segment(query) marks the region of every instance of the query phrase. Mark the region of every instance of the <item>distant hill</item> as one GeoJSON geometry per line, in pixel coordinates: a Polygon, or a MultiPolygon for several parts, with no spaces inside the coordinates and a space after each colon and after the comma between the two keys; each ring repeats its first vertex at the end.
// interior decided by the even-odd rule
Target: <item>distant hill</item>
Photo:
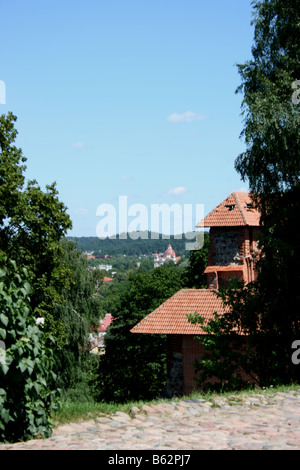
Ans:
{"type": "Polygon", "coordinates": [[[79,251],[86,252],[101,252],[101,254],[116,255],[121,254],[137,256],[145,255],[149,256],[154,254],[156,252],[161,253],[165,251],[170,243],[175,251],[177,256],[182,256],[188,253],[186,250],[186,243],[191,243],[195,241],[195,238],[193,239],[186,237],[183,233],[181,239],[173,236],[166,236],[162,234],[156,234],[151,236],[151,232],[143,232],[143,238],[139,237],[139,233],[134,232],[127,235],[127,238],[121,238],[126,236],[124,235],[118,236],[117,234],[116,239],[107,238],[103,240],[96,237],[66,237],[75,243],[79,251]]]}

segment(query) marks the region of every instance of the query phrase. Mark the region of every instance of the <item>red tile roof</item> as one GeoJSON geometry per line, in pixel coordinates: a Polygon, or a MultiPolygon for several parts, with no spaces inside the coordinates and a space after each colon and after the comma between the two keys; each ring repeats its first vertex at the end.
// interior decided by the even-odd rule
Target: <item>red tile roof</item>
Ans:
{"type": "Polygon", "coordinates": [[[219,266],[215,265],[213,266],[209,266],[205,269],[204,273],[210,273],[218,271],[224,271],[229,272],[238,271],[242,271],[244,270],[244,266],[242,265],[237,265],[219,266]]]}
{"type": "Polygon", "coordinates": [[[207,321],[214,318],[214,313],[223,314],[225,311],[222,299],[217,296],[215,291],[211,289],[182,289],[175,294],[154,311],[147,316],[136,325],[130,332],[134,333],[171,334],[181,334],[190,335],[205,334],[199,324],[194,325],[188,321],[187,314],[192,314],[196,312],[207,321]]]}
{"type": "Polygon", "coordinates": [[[105,331],[112,322],[114,319],[110,313],[106,314],[104,319],[100,319],[99,324],[99,325],[96,329],[93,325],[92,327],[92,330],[105,331]]]}
{"type": "Polygon", "coordinates": [[[203,220],[198,223],[195,227],[219,227],[242,226],[248,225],[251,226],[259,226],[260,214],[257,210],[251,207],[252,203],[249,193],[244,192],[234,192],[229,196],[206,216],[203,220]]]}

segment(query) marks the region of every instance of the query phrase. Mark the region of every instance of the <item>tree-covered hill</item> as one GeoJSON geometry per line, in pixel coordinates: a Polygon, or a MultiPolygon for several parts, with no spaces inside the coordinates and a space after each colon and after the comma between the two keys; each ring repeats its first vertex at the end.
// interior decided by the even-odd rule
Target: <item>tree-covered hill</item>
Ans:
{"type": "Polygon", "coordinates": [[[76,244],[78,250],[85,252],[92,252],[111,255],[121,254],[138,256],[145,255],[149,256],[154,254],[156,252],[161,253],[165,251],[170,243],[175,251],[177,256],[183,256],[188,254],[186,247],[187,243],[192,243],[196,240],[191,238],[189,233],[186,237],[183,233],[180,238],[172,236],[166,236],[162,234],[156,234],[156,239],[152,232],[143,232],[143,238],[137,238],[138,234],[136,233],[129,233],[125,239],[117,235],[115,239],[106,238],[104,240],[97,237],[67,237],[76,244]]]}

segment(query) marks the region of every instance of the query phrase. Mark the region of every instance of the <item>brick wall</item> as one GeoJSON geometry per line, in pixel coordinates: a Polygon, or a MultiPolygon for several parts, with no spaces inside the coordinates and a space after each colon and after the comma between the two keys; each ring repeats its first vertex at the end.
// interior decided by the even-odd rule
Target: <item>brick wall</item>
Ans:
{"type": "Polygon", "coordinates": [[[230,281],[230,279],[236,279],[240,281],[245,280],[247,276],[244,272],[244,270],[242,271],[237,271],[239,272],[231,271],[227,271],[221,272],[223,271],[218,272],[218,279],[219,287],[221,287],[223,285],[228,285],[230,281]]]}
{"type": "MultiPolygon", "coordinates": [[[[202,345],[195,336],[189,335],[170,335],[167,340],[168,342],[168,375],[167,390],[169,396],[176,395],[178,396],[191,394],[193,391],[200,390],[196,383],[195,379],[199,373],[195,368],[195,361],[196,359],[200,360],[204,353],[204,349],[202,345]]],[[[243,380],[253,383],[254,379],[241,371],[238,371],[241,373],[243,380]]]]}
{"type": "Polygon", "coordinates": [[[243,263],[244,249],[244,241],[248,238],[247,227],[238,227],[234,228],[228,227],[212,227],[210,230],[210,247],[208,261],[209,266],[219,265],[223,266],[234,265],[239,265],[243,263]]]}
{"type": "Polygon", "coordinates": [[[247,283],[256,279],[256,273],[254,260],[259,253],[256,238],[259,229],[247,226],[245,227],[214,227],[210,229],[210,248],[208,258],[208,266],[212,267],[215,266],[224,267],[223,272],[219,267],[217,272],[211,272],[207,274],[207,288],[218,289],[222,283],[228,284],[229,278],[243,279],[247,283]],[[244,268],[240,271],[229,271],[230,266],[240,266],[244,268]]]}

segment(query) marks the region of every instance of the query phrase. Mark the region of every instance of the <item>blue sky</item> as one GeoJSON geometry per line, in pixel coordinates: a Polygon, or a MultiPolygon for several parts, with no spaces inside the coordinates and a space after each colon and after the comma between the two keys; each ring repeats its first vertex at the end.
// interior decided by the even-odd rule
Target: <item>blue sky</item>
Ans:
{"type": "Polygon", "coordinates": [[[235,64],[250,60],[253,38],[251,0],[58,0],[0,0],[0,35],[1,45],[0,80],[5,83],[5,103],[0,103],[0,114],[10,111],[17,115],[18,145],[28,159],[26,177],[37,180],[41,187],[56,181],[60,199],[65,203],[73,223],[72,236],[95,236],[99,218],[96,214],[98,205],[111,204],[118,210],[119,196],[128,196],[128,205],[141,204],[150,209],[151,204],[203,204],[205,215],[233,191],[248,188],[234,169],[234,160],[245,148],[240,136],[243,126],[241,115],[242,95],[235,94],[240,78],[235,64]]]}

